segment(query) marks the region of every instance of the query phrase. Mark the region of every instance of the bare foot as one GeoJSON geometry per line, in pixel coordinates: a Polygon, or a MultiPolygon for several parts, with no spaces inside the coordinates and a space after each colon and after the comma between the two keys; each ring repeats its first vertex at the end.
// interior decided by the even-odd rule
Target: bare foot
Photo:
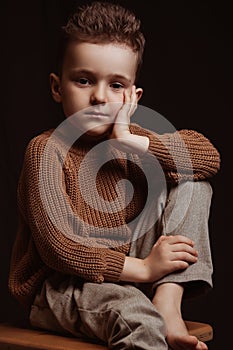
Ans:
{"type": "Polygon", "coordinates": [[[169,320],[165,321],[167,328],[167,341],[172,350],[208,350],[208,348],[206,344],[200,341],[194,336],[189,335],[183,320],[179,317],[175,318],[177,319],[173,318],[169,320]]]}
{"type": "Polygon", "coordinates": [[[171,283],[166,283],[159,286],[155,295],[152,301],[156,308],[160,313],[163,317],[165,322],[167,331],[167,335],[166,339],[169,346],[172,350],[209,350],[206,344],[200,341],[194,336],[189,335],[181,314],[181,310],[180,305],[183,291],[181,286],[171,283]]]}

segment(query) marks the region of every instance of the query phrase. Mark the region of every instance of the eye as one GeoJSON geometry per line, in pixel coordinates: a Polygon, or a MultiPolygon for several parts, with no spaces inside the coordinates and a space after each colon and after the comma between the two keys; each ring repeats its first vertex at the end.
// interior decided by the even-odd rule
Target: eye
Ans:
{"type": "Polygon", "coordinates": [[[117,90],[124,89],[124,85],[118,82],[115,82],[111,84],[111,87],[115,90],[117,90]]]}
{"type": "Polygon", "coordinates": [[[82,77],[80,78],[75,79],[76,83],[77,83],[82,86],[87,86],[91,85],[91,81],[89,79],[82,77]]]}

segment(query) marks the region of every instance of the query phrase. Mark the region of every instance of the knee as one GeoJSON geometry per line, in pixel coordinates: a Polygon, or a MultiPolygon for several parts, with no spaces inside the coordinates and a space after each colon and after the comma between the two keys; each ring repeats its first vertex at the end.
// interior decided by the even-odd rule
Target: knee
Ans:
{"type": "Polygon", "coordinates": [[[208,181],[188,181],[178,185],[176,190],[175,188],[175,191],[179,192],[179,198],[184,199],[189,197],[189,198],[193,200],[197,199],[201,200],[207,198],[205,199],[210,200],[212,198],[212,194],[213,192],[212,187],[208,181]]]}
{"type": "Polygon", "coordinates": [[[197,182],[193,182],[193,187],[195,192],[196,191],[202,195],[206,196],[211,197],[213,192],[212,187],[208,181],[195,181],[197,182]]]}
{"type": "Polygon", "coordinates": [[[205,181],[196,181],[198,182],[193,182],[192,192],[192,196],[194,201],[198,201],[200,203],[207,203],[209,207],[212,197],[213,191],[211,186],[209,182],[205,181]]]}

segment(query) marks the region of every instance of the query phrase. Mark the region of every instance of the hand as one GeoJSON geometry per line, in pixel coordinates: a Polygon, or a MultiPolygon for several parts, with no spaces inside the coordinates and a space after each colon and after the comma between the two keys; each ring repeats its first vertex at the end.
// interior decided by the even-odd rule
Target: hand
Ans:
{"type": "Polygon", "coordinates": [[[153,282],[158,280],[166,275],[175,271],[182,270],[186,269],[191,263],[197,262],[197,258],[198,254],[194,247],[194,243],[188,238],[184,236],[180,235],[174,236],[161,236],[153,247],[150,253],[144,260],[144,265],[146,273],[146,280],[149,282],[153,282]]]}
{"type": "Polygon", "coordinates": [[[154,282],[160,279],[166,275],[175,271],[186,269],[191,263],[197,262],[197,252],[194,248],[194,243],[188,238],[181,235],[175,236],[161,236],[153,247],[149,255],[144,259],[142,259],[126,256],[124,266],[120,278],[122,281],[146,283],[150,282],[154,282]]]}
{"type": "Polygon", "coordinates": [[[148,150],[149,143],[149,139],[143,136],[131,134],[129,127],[130,123],[130,118],[134,113],[137,107],[137,90],[134,84],[131,90],[132,91],[124,90],[124,99],[123,104],[116,117],[110,137],[114,142],[115,147],[119,149],[124,152],[135,153],[139,154],[144,153],[148,150]]]}
{"type": "Polygon", "coordinates": [[[120,109],[115,119],[115,123],[112,131],[111,138],[117,139],[121,139],[130,135],[131,134],[129,129],[130,121],[131,116],[133,115],[137,107],[137,100],[136,89],[135,85],[133,85],[131,91],[125,90],[124,91],[123,98],[124,98],[122,107],[120,109]]]}

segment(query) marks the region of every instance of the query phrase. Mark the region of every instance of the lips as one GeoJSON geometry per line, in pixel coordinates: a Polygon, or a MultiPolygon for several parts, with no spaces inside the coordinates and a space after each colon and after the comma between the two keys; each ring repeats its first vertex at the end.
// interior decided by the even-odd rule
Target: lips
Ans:
{"type": "Polygon", "coordinates": [[[85,115],[96,117],[109,117],[109,114],[99,111],[95,110],[93,111],[87,111],[86,110],[85,115]]]}

